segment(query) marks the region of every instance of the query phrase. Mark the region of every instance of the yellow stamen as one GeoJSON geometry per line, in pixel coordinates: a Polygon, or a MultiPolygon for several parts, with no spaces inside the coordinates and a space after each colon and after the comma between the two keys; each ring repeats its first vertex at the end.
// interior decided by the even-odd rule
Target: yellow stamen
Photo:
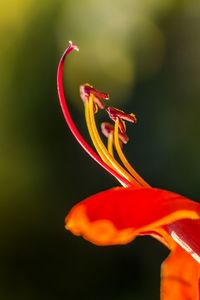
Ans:
{"type": "Polygon", "coordinates": [[[138,183],[114,158],[115,157],[112,157],[103,143],[100,137],[97,129],[93,111],[92,109],[93,103],[92,95],[89,101],[89,106],[90,118],[94,136],[95,136],[97,142],[101,149],[103,153],[109,161],[114,169],[120,174],[125,177],[125,178],[131,182],[137,183],[138,186],[138,183]]]}
{"type": "MultiPolygon", "coordinates": [[[[102,150],[98,144],[94,135],[93,130],[90,119],[89,108],[89,104],[87,101],[85,104],[85,115],[87,127],[91,138],[94,146],[96,149],[98,153],[102,159],[107,165],[113,169],[114,169],[110,162],[107,158],[102,150]]],[[[123,182],[119,180],[120,184],[125,187],[127,187],[127,185],[123,183],[123,182]]]]}
{"type": "Polygon", "coordinates": [[[137,181],[141,186],[146,187],[150,187],[150,185],[138,174],[130,164],[126,158],[121,148],[119,140],[119,131],[118,127],[119,123],[119,119],[117,118],[115,123],[114,134],[114,141],[116,150],[119,157],[125,167],[130,173],[137,181]]]}
{"type": "Polygon", "coordinates": [[[110,162],[105,155],[102,150],[99,144],[97,143],[96,138],[94,134],[93,129],[91,123],[89,108],[89,104],[87,101],[85,104],[85,115],[87,127],[91,138],[94,145],[94,146],[104,162],[111,167],[113,166],[110,163],[110,162]]]}
{"type": "Polygon", "coordinates": [[[113,149],[113,133],[111,133],[108,138],[108,140],[107,147],[108,151],[113,158],[114,158],[113,149]]]}
{"type": "Polygon", "coordinates": [[[101,157],[103,161],[109,165],[110,167],[136,186],[139,186],[138,182],[113,158],[115,157],[112,157],[103,143],[100,137],[97,129],[95,120],[94,116],[93,103],[93,98],[92,94],[89,98],[89,104],[86,103],[85,108],[86,121],[91,138],[94,145],[98,153],[101,157]]]}

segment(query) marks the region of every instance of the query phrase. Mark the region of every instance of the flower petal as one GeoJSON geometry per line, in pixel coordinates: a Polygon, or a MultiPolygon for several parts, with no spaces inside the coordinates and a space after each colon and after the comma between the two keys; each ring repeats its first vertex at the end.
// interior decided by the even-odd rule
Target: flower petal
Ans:
{"type": "Polygon", "coordinates": [[[198,220],[194,220],[184,219],[186,220],[177,221],[166,226],[165,228],[167,231],[175,241],[191,255],[194,259],[200,263],[200,219],[198,220]]]}
{"type": "Polygon", "coordinates": [[[137,235],[150,231],[154,231],[155,229],[182,219],[200,219],[200,205],[182,196],[172,192],[153,188],[141,188],[137,189],[130,187],[132,188],[116,188],[105,191],[92,196],[74,206],[66,218],[66,228],[70,230],[76,235],[80,235],[92,242],[98,245],[105,245],[122,244],[127,243],[134,239],[137,235]]]}
{"type": "Polygon", "coordinates": [[[162,265],[161,270],[161,300],[190,300],[199,299],[200,292],[199,290],[200,286],[199,285],[200,265],[186,252],[179,246],[177,245],[175,249],[171,252],[169,256],[162,265]]]}

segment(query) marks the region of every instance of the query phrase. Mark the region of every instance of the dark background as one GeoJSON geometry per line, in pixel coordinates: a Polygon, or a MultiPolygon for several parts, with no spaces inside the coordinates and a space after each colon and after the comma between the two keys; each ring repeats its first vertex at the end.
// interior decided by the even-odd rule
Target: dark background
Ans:
{"type": "Polygon", "coordinates": [[[159,299],[160,264],[169,252],[155,240],[143,236],[127,246],[105,247],[97,247],[79,238],[73,236],[64,229],[64,217],[74,204],[88,196],[100,191],[117,185],[116,181],[107,174],[84,153],[69,132],[64,121],[58,102],[56,87],[56,70],[59,58],[71,38],[80,48],[80,52],[72,54],[65,68],[65,83],[66,95],[70,100],[70,108],[74,119],[84,135],[88,138],[86,131],[82,104],[79,98],[79,85],[88,82],[100,89],[110,93],[112,105],[137,114],[138,122],[136,127],[127,126],[130,140],[125,150],[129,159],[144,178],[154,186],[171,190],[185,195],[195,200],[199,200],[200,192],[199,178],[200,170],[200,124],[199,120],[200,110],[200,1],[156,0],[93,1],[61,0],[55,1],[23,0],[0,1],[0,194],[0,296],[1,300],[46,299],[94,300],[103,299],[125,300],[134,299],[159,299]]]}

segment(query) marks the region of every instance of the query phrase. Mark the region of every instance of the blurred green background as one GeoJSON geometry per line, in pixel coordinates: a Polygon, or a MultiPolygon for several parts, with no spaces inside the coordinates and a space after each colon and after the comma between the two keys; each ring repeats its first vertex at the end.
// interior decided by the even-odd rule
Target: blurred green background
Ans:
{"type": "Polygon", "coordinates": [[[138,123],[136,127],[127,127],[130,141],[125,150],[129,159],[144,178],[152,185],[181,193],[198,201],[200,194],[199,176],[200,172],[200,125],[199,121],[200,111],[200,0],[113,0],[109,1],[83,0],[42,0],[0,0],[0,185],[1,189],[0,206],[0,300],[44,299],[95,300],[105,299],[124,300],[159,299],[160,264],[169,252],[156,241],[147,237],[139,238],[129,245],[118,247],[97,247],[79,238],[73,236],[64,229],[64,219],[71,206],[91,194],[117,185],[117,182],[96,165],[81,149],[69,132],[64,121],[58,102],[56,87],[56,70],[59,58],[70,39],[80,47],[80,52],[72,54],[65,67],[65,87],[72,114],[83,134],[87,137],[85,126],[82,103],[79,99],[79,85],[88,82],[111,95],[111,104],[138,116],[138,123]]]}

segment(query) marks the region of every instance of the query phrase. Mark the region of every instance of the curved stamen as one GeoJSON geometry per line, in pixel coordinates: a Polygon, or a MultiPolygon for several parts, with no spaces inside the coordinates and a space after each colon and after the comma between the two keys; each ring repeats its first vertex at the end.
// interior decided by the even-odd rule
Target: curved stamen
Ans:
{"type": "MultiPolygon", "coordinates": [[[[114,126],[108,122],[103,122],[101,125],[101,130],[104,136],[107,138],[112,134],[114,134],[114,126]]],[[[129,140],[128,136],[124,133],[119,132],[119,138],[120,142],[124,143],[122,144],[127,144],[127,143],[129,140]]]]}
{"type": "MultiPolygon", "coordinates": [[[[97,151],[97,152],[102,159],[102,161],[106,163],[112,170],[114,170],[112,165],[110,161],[106,155],[102,147],[101,143],[99,144],[97,136],[98,135],[97,128],[96,130],[97,134],[95,134],[94,129],[91,123],[91,120],[89,106],[89,102],[86,102],[85,105],[85,114],[86,122],[88,130],[90,136],[94,146],[97,151]]],[[[132,186],[132,185],[127,179],[128,184],[123,181],[123,182],[118,179],[121,185],[125,187],[132,186]]],[[[92,110],[92,114],[94,114],[94,110],[92,110]]],[[[93,103],[92,99],[91,97],[91,100],[93,103]]],[[[100,140],[100,137],[99,138],[100,140]]]]}
{"type": "Polygon", "coordinates": [[[89,84],[87,83],[80,86],[80,96],[84,103],[88,101],[89,101],[89,97],[92,93],[93,96],[94,104],[98,106],[99,107],[97,108],[104,109],[104,105],[102,101],[100,100],[107,100],[109,99],[109,95],[106,93],[102,93],[104,92],[99,91],[89,84]]]}
{"type": "Polygon", "coordinates": [[[113,147],[113,134],[111,133],[108,138],[107,147],[108,151],[113,158],[114,158],[113,147]]]}
{"type": "Polygon", "coordinates": [[[74,50],[78,51],[78,47],[72,44],[72,42],[69,42],[69,45],[64,52],[60,60],[58,65],[57,76],[57,86],[60,104],[64,117],[69,128],[76,139],[86,152],[102,167],[108,172],[112,175],[121,183],[126,187],[131,186],[131,183],[125,178],[116,172],[105,163],[94,151],[87,143],[79,132],[72,119],[69,112],[67,104],[65,98],[63,84],[63,69],[66,56],[74,50]]]}
{"type": "MultiPolygon", "coordinates": [[[[85,103],[85,117],[88,130],[90,136],[93,144],[99,155],[102,159],[108,166],[112,168],[112,164],[111,166],[110,161],[106,156],[102,149],[101,144],[98,143],[98,140],[94,132],[94,129],[91,123],[91,120],[89,106],[89,102],[85,103]]],[[[94,109],[93,112],[94,114],[94,109]]]]}
{"type": "Polygon", "coordinates": [[[137,181],[141,186],[146,187],[150,187],[150,186],[135,170],[130,164],[126,158],[121,148],[119,140],[119,118],[117,117],[115,122],[114,133],[114,139],[115,147],[119,157],[123,164],[130,173],[137,181]]]}
{"type": "Polygon", "coordinates": [[[105,162],[108,162],[111,167],[118,173],[122,175],[121,176],[125,177],[128,181],[137,186],[138,186],[138,184],[132,176],[111,156],[107,150],[100,137],[97,129],[94,116],[93,105],[93,96],[92,94],[89,98],[89,118],[91,122],[92,130],[91,134],[92,133],[94,137],[93,139],[95,142],[95,148],[97,145],[97,152],[100,147],[100,150],[99,155],[103,154],[102,157],[103,161],[105,158],[105,162]]]}
{"type": "Polygon", "coordinates": [[[118,117],[118,124],[120,131],[122,134],[126,132],[126,125],[124,121],[128,121],[132,123],[136,123],[137,121],[136,117],[133,113],[129,114],[128,114],[123,111],[113,107],[109,107],[105,110],[108,112],[110,118],[115,122],[118,117]]]}

